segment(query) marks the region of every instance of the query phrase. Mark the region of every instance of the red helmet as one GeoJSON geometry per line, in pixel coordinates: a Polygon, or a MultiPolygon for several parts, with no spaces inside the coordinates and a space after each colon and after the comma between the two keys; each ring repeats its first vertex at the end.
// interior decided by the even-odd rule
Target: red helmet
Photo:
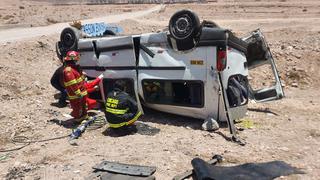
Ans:
{"type": "Polygon", "coordinates": [[[64,59],[64,61],[70,61],[74,60],[75,61],[79,61],[80,59],[80,54],[76,51],[68,51],[64,59]]]}

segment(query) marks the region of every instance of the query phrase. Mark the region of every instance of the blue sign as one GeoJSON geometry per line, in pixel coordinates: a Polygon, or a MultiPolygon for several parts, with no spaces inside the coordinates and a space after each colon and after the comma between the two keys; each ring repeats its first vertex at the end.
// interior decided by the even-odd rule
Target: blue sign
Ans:
{"type": "Polygon", "coordinates": [[[92,37],[96,37],[103,36],[106,31],[108,30],[114,32],[116,34],[122,33],[123,31],[123,30],[120,26],[109,24],[108,24],[101,22],[102,23],[98,23],[86,24],[82,26],[81,30],[87,34],[92,37]]]}

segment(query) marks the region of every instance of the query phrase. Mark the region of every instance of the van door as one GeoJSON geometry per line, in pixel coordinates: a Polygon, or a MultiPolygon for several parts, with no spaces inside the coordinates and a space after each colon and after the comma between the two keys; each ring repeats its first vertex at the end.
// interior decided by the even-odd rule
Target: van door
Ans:
{"type": "Polygon", "coordinates": [[[248,70],[246,66],[246,59],[245,54],[238,49],[228,46],[226,52],[227,50],[227,58],[226,68],[220,72],[221,76],[220,82],[221,84],[221,90],[223,94],[220,98],[219,107],[224,107],[227,109],[220,108],[219,117],[219,121],[228,121],[224,111],[227,111],[230,119],[232,120],[239,119],[245,116],[247,111],[248,99],[248,82],[247,78],[248,74],[248,70]]]}
{"type": "Polygon", "coordinates": [[[170,113],[198,118],[206,119],[207,111],[205,104],[205,92],[209,92],[205,90],[206,78],[206,70],[207,48],[203,47],[193,49],[192,51],[184,52],[178,52],[172,49],[167,40],[167,33],[154,33],[152,34],[142,34],[140,40],[140,47],[138,68],[139,74],[138,81],[139,93],[144,101],[144,104],[149,107],[157,110],[170,113]]]}
{"type": "Polygon", "coordinates": [[[248,43],[247,52],[247,60],[249,71],[249,97],[254,100],[258,102],[264,102],[274,100],[281,99],[284,95],[279,75],[271,52],[266,41],[264,36],[259,29],[254,31],[247,37],[242,39],[248,43]]]}
{"type": "Polygon", "coordinates": [[[136,62],[136,58],[134,49],[134,45],[132,36],[125,36],[121,37],[109,37],[101,38],[94,40],[87,40],[92,42],[94,51],[94,55],[91,51],[89,52],[83,52],[82,57],[88,58],[83,60],[81,67],[84,69],[88,76],[92,77],[96,77],[103,72],[104,78],[100,87],[102,99],[105,103],[106,96],[109,92],[113,90],[115,82],[118,80],[123,80],[126,82],[127,86],[126,92],[134,98],[137,102],[139,110],[143,112],[138,96],[137,79],[136,62]],[[84,55],[87,53],[89,55],[84,55]],[[91,59],[88,57],[92,57],[91,59]]]}

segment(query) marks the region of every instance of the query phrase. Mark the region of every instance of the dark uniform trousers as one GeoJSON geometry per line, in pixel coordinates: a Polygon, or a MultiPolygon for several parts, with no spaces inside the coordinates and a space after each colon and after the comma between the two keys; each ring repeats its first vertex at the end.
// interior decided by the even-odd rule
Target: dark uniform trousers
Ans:
{"type": "Polygon", "coordinates": [[[60,66],[54,73],[50,81],[52,86],[59,91],[60,91],[61,95],[60,100],[59,98],[59,102],[63,103],[64,102],[65,102],[67,98],[67,94],[63,85],[63,71],[64,67],[62,66],[60,66]]]}

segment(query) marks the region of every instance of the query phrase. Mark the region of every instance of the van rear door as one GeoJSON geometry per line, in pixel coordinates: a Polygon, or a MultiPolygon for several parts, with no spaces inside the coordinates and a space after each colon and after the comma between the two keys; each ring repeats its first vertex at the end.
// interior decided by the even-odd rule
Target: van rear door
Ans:
{"type": "Polygon", "coordinates": [[[136,63],[136,59],[133,40],[133,36],[115,36],[113,37],[107,37],[95,39],[88,39],[80,41],[83,45],[90,44],[90,48],[84,48],[81,52],[81,57],[80,64],[82,69],[86,72],[88,76],[92,77],[96,77],[103,72],[104,77],[101,90],[102,100],[105,101],[107,94],[114,89],[114,83],[118,80],[124,80],[126,83],[126,92],[134,98],[137,102],[139,110],[143,112],[138,96],[137,79],[136,63]]]}
{"type": "Polygon", "coordinates": [[[274,100],[281,99],[284,95],[279,75],[271,52],[266,41],[264,36],[259,29],[252,32],[248,37],[243,38],[241,39],[248,43],[247,52],[247,60],[249,71],[249,97],[254,100],[258,102],[264,102],[274,100]]]}

